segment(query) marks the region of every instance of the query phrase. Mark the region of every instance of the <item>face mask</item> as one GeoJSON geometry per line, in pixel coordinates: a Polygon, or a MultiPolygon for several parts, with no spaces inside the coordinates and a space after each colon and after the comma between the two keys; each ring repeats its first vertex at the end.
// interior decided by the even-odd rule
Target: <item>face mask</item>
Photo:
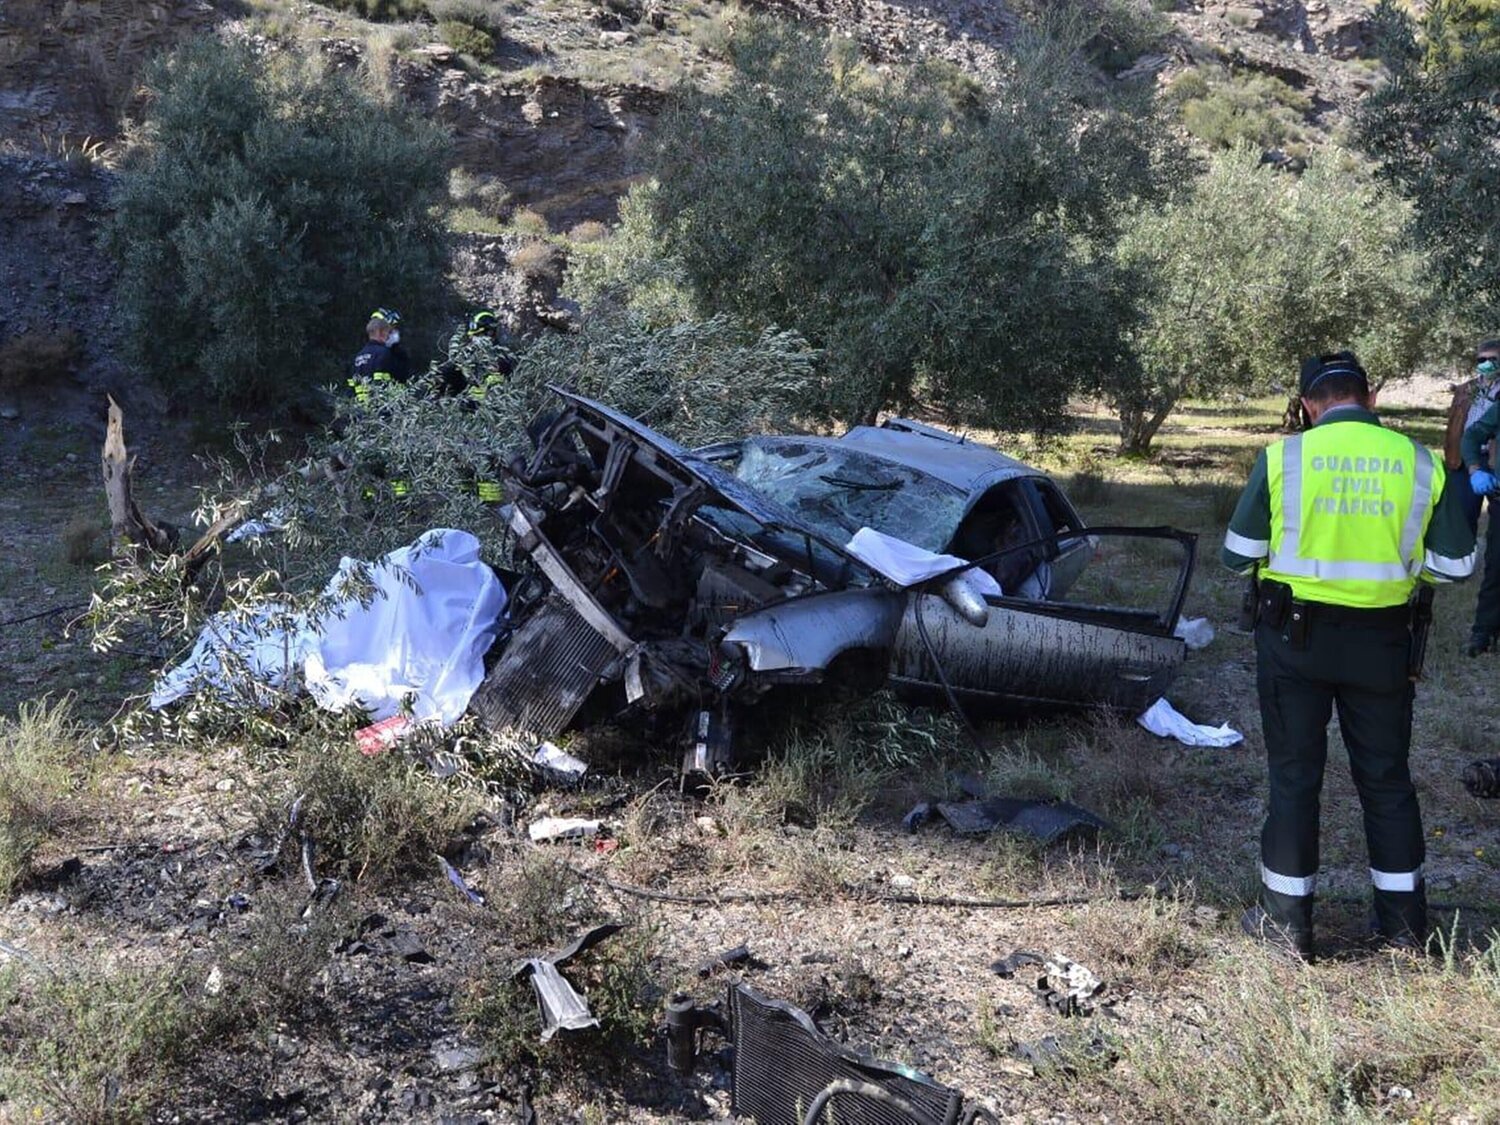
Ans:
{"type": "Polygon", "coordinates": [[[1491,359],[1487,359],[1476,364],[1476,371],[1480,378],[1488,380],[1494,378],[1500,371],[1500,362],[1491,359]]]}
{"type": "Polygon", "coordinates": [[[393,330],[388,335],[386,343],[390,346],[394,346],[400,342],[400,334],[399,330],[393,330]]]}

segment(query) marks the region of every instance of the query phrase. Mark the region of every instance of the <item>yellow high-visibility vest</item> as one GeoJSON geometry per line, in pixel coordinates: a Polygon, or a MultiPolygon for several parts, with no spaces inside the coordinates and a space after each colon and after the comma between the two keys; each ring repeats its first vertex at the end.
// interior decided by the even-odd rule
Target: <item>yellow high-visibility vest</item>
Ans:
{"type": "Polygon", "coordinates": [[[1353,420],[1327,423],[1269,446],[1266,453],[1271,509],[1269,556],[1260,569],[1260,576],[1287,584],[1297,599],[1360,608],[1390,607],[1408,601],[1425,561],[1424,537],[1444,487],[1444,467],[1427,449],[1403,435],[1371,423],[1353,420]]]}

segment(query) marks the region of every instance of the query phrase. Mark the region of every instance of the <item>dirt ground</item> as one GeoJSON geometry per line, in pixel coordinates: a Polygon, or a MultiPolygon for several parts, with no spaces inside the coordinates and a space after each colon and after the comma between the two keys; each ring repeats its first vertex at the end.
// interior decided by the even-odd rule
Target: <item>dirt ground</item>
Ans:
{"type": "MultiPolygon", "coordinates": [[[[171,969],[176,988],[198,996],[264,941],[300,996],[250,1033],[205,1041],[152,1087],[107,1067],[0,1098],[0,1120],[30,1120],[34,1106],[56,1120],[521,1121],[524,1099],[542,1122],[687,1121],[729,1116],[727,1057],[712,1043],[690,1080],[669,1072],[659,1032],[605,1047],[567,1040],[518,1062],[516,1043],[534,1047],[534,1010],[516,1027],[475,1016],[475,992],[499,989],[542,912],[564,933],[606,917],[629,921],[648,988],[634,996],[651,1025],[671,992],[715,1000],[735,978],[811,1011],[836,1040],[928,1073],[1016,1120],[1492,1120],[1499,1081],[1494,979],[1484,968],[1500,898],[1500,807],[1469,798],[1458,781],[1464,763],[1493,751],[1495,660],[1461,657],[1474,586],[1443,591],[1417,710],[1413,761],[1429,836],[1428,885],[1456,954],[1430,967],[1367,948],[1365,857],[1357,804],[1334,734],[1325,802],[1319,965],[1297,968],[1247,944],[1234,923],[1253,890],[1264,772],[1249,639],[1232,631],[1239,583],[1216,564],[1220,538],[1250,453],[1275,435],[1276,403],[1185,409],[1150,462],[1118,462],[1109,453],[1108,419],[1090,413],[1077,436],[1023,452],[1066,477],[1091,521],[1171,523],[1202,535],[1186,614],[1210,618],[1217,637],[1189,659],[1169,698],[1192,719],[1242,730],[1245,743],[1229,749],[1189,749],[1104,717],[983,727],[981,751],[955,738],[895,769],[811,770],[817,733],[785,746],[753,777],[700,798],[677,793],[668,763],[610,747],[581,791],[491,795],[485,814],[442,849],[487,904],[468,903],[433,862],[396,878],[346,879],[337,903],[299,916],[306,893],[290,849],[269,866],[266,807],[286,781],[276,762],[228,739],[209,747],[168,742],[104,754],[100,779],[77,799],[84,814],[45,840],[30,879],[0,913],[0,981],[2,1038],[34,981],[81,973],[96,981],[171,969]],[[1072,799],[1113,822],[1097,844],[1040,850],[1004,836],[962,838],[940,824],[903,831],[900,817],[920,797],[953,793],[952,768],[978,771],[998,793],[1072,799]],[[1070,1020],[1038,1003],[1024,973],[1004,980],[990,966],[1017,949],[1067,954],[1106,981],[1095,1014],[1070,1020]],[[544,810],[602,816],[612,846],[527,843],[523,825],[544,810]],[[1014,1050],[1052,1035],[1068,1043],[1065,1065],[1037,1070],[1014,1050]],[[1028,907],[930,905],[893,899],[1021,900],[1056,896],[1087,901],[1028,907]],[[699,975],[705,957],[745,942],[751,965],[699,975]],[[657,895],[612,890],[602,879],[657,895]]],[[[0,504],[0,621],[84,602],[94,578],[89,556],[65,542],[105,523],[92,452],[59,436],[32,446],[0,504]]],[[[2,713],[40,695],[69,693],[92,729],[149,684],[153,651],[93,655],[67,608],[0,633],[2,713]]],[[[141,479],[148,510],[185,518],[193,506],[191,471],[161,465],[141,479]]],[[[883,712],[843,733],[845,748],[936,721],[883,712]]],[[[1389,419],[1432,443],[1440,420],[1434,412],[1403,405],[1389,419]]]]}

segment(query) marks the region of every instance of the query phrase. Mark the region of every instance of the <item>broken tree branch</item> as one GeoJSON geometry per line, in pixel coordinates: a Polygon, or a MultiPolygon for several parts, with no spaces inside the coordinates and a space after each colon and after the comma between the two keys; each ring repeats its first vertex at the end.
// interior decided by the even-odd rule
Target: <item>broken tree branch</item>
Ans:
{"type": "Polygon", "coordinates": [[[169,534],[146,517],[135,502],[131,489],[132,460],[128,454],[123,434],[123,412],[110,395],[107,432],[101,458],[104,486],[111,516],[112,547],[115,553],[122,553],[122,548],[129,546],[136,561],[143,561],[148,554],[169,554],[172,544],[169,534]]]}

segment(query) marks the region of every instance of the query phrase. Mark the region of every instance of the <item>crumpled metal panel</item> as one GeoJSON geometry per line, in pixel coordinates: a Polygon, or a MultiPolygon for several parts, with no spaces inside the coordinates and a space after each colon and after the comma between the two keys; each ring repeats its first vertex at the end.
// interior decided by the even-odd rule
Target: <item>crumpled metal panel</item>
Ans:
{"type": "Polygon", "coordinates": [[[723,639],[744,647],[751,670],[761,672],[795,669],[824,669],[842,652],[857,649],[891,650],[906,600],[906,595],[877,588],[820,593],[790,600],[738,617],[723,639]]]}

